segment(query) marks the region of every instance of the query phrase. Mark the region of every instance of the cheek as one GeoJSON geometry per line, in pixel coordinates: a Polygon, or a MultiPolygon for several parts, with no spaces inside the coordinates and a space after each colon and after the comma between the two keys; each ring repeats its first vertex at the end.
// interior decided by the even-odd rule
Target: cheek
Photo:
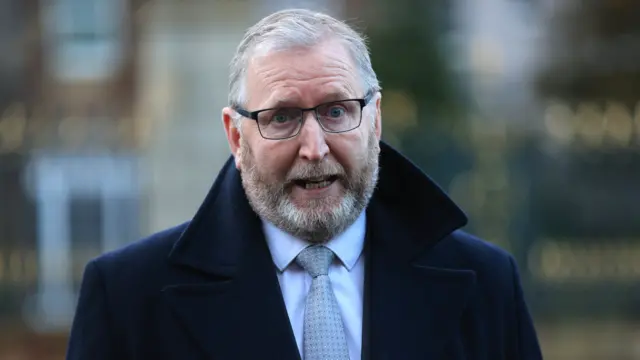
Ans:
{"type": "Polygon", "coordinates": [[[357,133],[350,133],[349,136],[345,136],[335,139],[335,141],[329,144],[332,154],[341,165],[348,171],[352,171],[360,167],[365,155],[367,152],[367,138],[357,133]]]}
{"type": "Polygon", "coordinates": [[[295,152],[290,151],[286,146],[274,146],[272,147],[266,147],[259,149],[260,153],[255,154],[257,165],[263,173],[268,174],[271,178],[275,178],[279,179],[285,176],[289,171],[295,159],[295,152]]]}

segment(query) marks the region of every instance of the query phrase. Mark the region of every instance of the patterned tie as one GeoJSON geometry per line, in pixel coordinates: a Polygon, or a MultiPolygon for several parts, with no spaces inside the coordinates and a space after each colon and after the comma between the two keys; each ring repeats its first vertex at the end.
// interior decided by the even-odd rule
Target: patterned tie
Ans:
{"type": "Polygon", "coordinates": [[[296,259],[297,264],[306,270],[312,278],[311,286],[306,301],[303,344],[305,360],[349,360],[348,348],[343,325],[337,301],[333,292],[328,274],[328,270],[335,254],[329,248],[322,246],[310,246],[301,251],[296,259]]]}

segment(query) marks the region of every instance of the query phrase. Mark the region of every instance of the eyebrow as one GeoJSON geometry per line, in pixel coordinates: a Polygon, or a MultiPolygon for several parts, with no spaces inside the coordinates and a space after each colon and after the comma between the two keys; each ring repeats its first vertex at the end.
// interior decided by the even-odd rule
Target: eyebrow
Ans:
{"type": "MultiPolygon", "coordinates": [[[[353,98],[355,97],[351,95],[345,90],[339,90],[326,94],[322,97],[322,101],[319,102],[315,105],[331,102],[344,100],[353,98]]],[[[301,107],[294,103],[297,102],[290,99],[280,98],[267,108],[290,107],[301,107]]]]}
{"type": "Polygon", "coordinates": [[[354,98],[355,96],[350,94],[346,89],[344,90],[338,90],[340,91],[330,93],[324,96],[322,102],[328,102],[344,100],[354,98]]]}

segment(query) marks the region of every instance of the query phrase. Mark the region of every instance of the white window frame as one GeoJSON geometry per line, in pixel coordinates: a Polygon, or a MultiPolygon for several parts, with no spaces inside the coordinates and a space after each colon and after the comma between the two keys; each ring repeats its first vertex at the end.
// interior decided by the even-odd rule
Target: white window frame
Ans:
{"type": "Polygon", "coordinates": [[[77,295],[73,289],[76,276],[72,268],[73,250],[71,240],[71,225],[70,212],[71,200],[75,197],[87,196],[100,199],[102,206],[102,225],[99,251],[103,252],[115,249],[138,236],[139,226],[135,234],[130,234],[131,239],[122,238],[118,231],[122,226],[118,222],[120,208],[117,202],[108,200],[115,198],[141,199],[137,173],[137,159],[132,157],[114,157],[109,155],[87,156],[65,156],[43,155],[34,157],[26,172],[27,186],[37,203],[37,231],[38,283],[36,293],[25,305],[24,312],[27,322],[39,331],[55,331],[67,328],[71,323],[75,309],[77,295]]]}

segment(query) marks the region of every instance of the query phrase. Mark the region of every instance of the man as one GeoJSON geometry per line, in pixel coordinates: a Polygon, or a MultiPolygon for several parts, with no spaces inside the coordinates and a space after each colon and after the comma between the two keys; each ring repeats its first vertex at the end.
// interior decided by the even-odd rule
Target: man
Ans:
{"type": "Polygon", "coordinates": [[[410,359],[541,359],[537,338],[523,295],[516,265],[510,254],[459,230],[467,221],[460,209],[416,167],[381,140],[381,93],[363,39],[348,26],[326,15],[302,10],[287,10],[270,15],[248,30],[231,64],[229,107],[222,110],[223,123],[232,154],[193,220],[92,260],[86,267],[67,355],[68,360],[135,359],[275,359],[279,360],[410,359]]]}

